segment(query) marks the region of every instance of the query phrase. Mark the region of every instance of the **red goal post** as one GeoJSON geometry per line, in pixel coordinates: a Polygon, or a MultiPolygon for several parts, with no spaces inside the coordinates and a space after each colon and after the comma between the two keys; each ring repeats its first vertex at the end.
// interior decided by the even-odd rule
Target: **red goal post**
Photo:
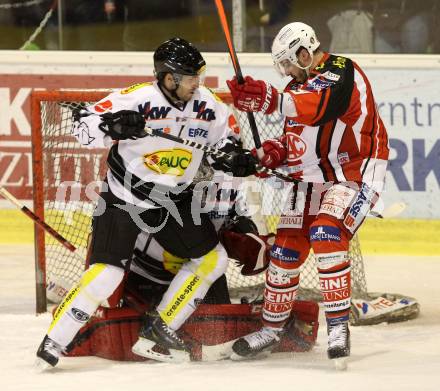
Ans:
{"type": "MultiPolygon", "coordinates": [[[[46,311],[47,305],[46,293],[48,289],[60,282],[69,287],[78,281],[83,269],[87,253],[87,246],[91,217],[96,200],[88,199],[87,192],[97,187],[105,172],[105,162],[106,150],[83,148],[70,133],[72,122],[72,109],[81,105],[95,102],[106,96],[111,90],[56,90],[52,91],[34,91],[31,95],[32,138],[33,166],[33,189],[34,211],[73,244],[77,249],[76,253],[71,253],[50,237],[39,227],[35,225],[35,251],[37,314],[46,311]]],[[[277,215],[282,205],[283,191],[260,181],[262,194],[252,196],[259,197],[263,210],[268,201],[267,210],[276,210],[268,215],[257,215],[256,219],[260,229],[274,232],[276,225],[277,215]]],[[[352,262],[352,276],[353,292],[355,296],[364,297],[367,293],[363,261],[357,236],[352,241],[350,249],[352,262]]],[[[244,277],[240,274],[239,269],[231,263],[227,276],[229,286],[240,293],[243,289],[254,288],[256,293],[261,293],[264,276],[244,277]]],[[[309,292],[315,299],[319,299],[317,272],[312,254],[303,267],[301,282],[302,297],[310,298],[309,292]]],[[[281,135],[283,122],[278,115],[266,116],[257,113],[255,117],[262,141],[281,135]]],[[[252,134],[245,113],[235,112],[241,131],[244,147],[253,148],[252,134]]],[[[229,93],[217,92],[218,96],[227,104],[231,104],[232,100],[229,93]]]]}

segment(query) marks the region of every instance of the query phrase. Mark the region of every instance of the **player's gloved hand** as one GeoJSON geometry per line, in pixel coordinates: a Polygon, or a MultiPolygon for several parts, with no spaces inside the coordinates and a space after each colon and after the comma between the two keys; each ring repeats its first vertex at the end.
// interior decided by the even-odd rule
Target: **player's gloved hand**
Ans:
{"type": "Polygon", "coordinates": [[[231,173],[235,177],[246,177],[255,174],[257,171],[256,167],[259,161],[253,156],[249,150],[239,148],[235,148],[234,150],[227,152],[226,156],[221,158],[219,157],[212,156],[214,163],[211,165],[214,169],[223,171],[227,173],[231,173]]]}
{"type": "Polygon", "coordinates": [[[242,275],[249,276],[255,275],[262,272],[268,267],[270,259],[270,251],[274,241],[274,235],[260,235],[252,233],[238,233],[233,231],[225,230],[220,230],[219,234],[220,240],[227,252],[229,257],[235,260],[238,266],[242,266],[241,273],[242,275]]]}
{"type": "Polygon", "coordinates": [[[105,113],[100,116],[102,121],[99,127],[102,131],[108,135],[114,140],[121,140],[142,138],[147,136],[147,134],[144,130],[145,126],[145,119],[143,115],[136,111],[128,110],[121,110],[114,113],[105,113]]]}
{"type": "MultiPolygon", "coordinates": [[[[274,169],[278,167],[283,164],[287,156],[287,150],[284,144],[280,141],[276,139],[270,139],[262,142],[262,147],[264,152],[264,156],[260,159],[260,164],[267,168],[274,169]]],[[[254,149],[250,152],[255,156],[257,156],[256,149],[254,149]]]]}
{"type": "Polygon", "coordinates": [[[242,111],[249,112],[259,112],[261,111],[266,114],[270,114],[276,110],[279,95],[276,89],[270,84],[261,80],[255,80],[249,76],[244,77],[244,84],[239,84],[237,78],[235,77],[231,80],[227,80],[226,82],[231,92],[235,107],[242,111]]]}
{"type": "MultiPolygon", "coordinates": [[[[287,150],[284,144],[280,141],[276,139],[270,139],[262,142],[262,147],[265,155],[261,158],[259,163],[263,166],[272,169],[276,168],[283,164],[287,156],[287,150]]],[[[264,172],[259,172],[254,175],[260,178],[266,178],[270,176],[270,175],[264,172]]],[[[255,148],[251,150],[253,156],[257,157],[257,153],[255,148]]]]}

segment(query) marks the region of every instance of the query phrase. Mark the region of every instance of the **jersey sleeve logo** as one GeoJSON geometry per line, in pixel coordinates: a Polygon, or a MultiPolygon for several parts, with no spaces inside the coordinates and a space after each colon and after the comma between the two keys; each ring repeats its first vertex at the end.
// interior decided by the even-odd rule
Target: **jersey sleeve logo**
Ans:
{"type": "Polygon", "coordinates": [[[159,174],[163,174],[177,176],[183,176],[186,170],[191,162],[192,158],[192,153],[187,150],[175,148],[171,150],[162,150],[156,151],[152,153],[144,155],[144,163],[147,168],[159,174]]]}
{"type": "Polygon", "coordinates": [[[112,102],[109,100],[105,100],[105,101],[97,103],[94,107],[94,110],[98,113],[103,113],[107,111],[112,109],[112,102]]]}

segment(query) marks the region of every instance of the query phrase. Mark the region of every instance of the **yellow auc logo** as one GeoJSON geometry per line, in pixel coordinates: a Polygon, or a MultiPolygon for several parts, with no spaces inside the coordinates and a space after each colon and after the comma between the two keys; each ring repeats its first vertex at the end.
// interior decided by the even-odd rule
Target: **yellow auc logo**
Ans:
{"type": "Polygon", "coordinates": [[[144,164],[150,169],[160,174],[165,174],[177,176],[181,176],[184,175],[186,169],[189,165],[191,161],[192,157],[192,152],[182,149],[175,148],[171,150],[166,150],[156,151],[152,153],[144,155],[144,164]]]}

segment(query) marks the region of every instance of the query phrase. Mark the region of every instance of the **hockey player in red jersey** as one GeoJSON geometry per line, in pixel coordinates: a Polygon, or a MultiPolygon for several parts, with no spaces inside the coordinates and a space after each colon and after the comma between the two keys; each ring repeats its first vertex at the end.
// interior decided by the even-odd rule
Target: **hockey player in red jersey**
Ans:
{"type": "Polygon", "coordinates": [[[313,29],[304,23],[296,22],[284,26],[275,38],[272,47],[272,55],[275,67],[283,75],[291,78],[282,94],[267,82],[246,77],[242,85],[235,79],[227,82],[237,108],[243,111],[256,111],[268,114],[276,111],[285,116],[284,134],[278,139],[267,140],[262,144],[265,154],[260,163],[270,168],[282,167],[293,177],[300,181],[290,195],[278,225],[275,243],[272,249],[270,265],[267,271],[262,329],[238,340],[233,347],[235,359],[252,357],[265,350],[270,350],[277,342],[294,300],[300,277],[300,268],[312,247],[315,254],[328,329],[328,357],[336,360],[350,355],[350,338],[348,325],[351,297],[350,262],[348,255],[349,242],[382,190],[389,151],[387,133],[377,110],[369,81],[358,65],[348,58],[323,52],[313,29]]]}

